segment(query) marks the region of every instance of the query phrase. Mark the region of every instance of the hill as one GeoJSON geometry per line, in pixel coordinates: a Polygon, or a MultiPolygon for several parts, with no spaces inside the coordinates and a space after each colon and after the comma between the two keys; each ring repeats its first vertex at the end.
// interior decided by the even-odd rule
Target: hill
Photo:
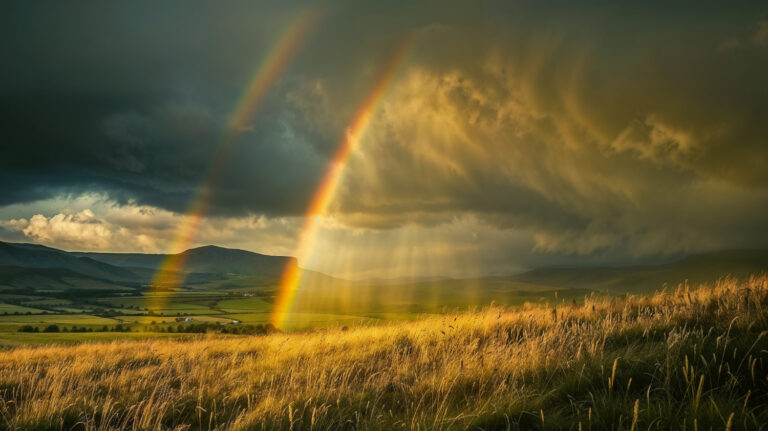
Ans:
{"type": "Polygon", "coordinates": [[[52,293],[68,291],[129,291],[138,286],[131,287],[124,284],[91,277],[63,268],[29,268],[16,266],[0,265],[0,291],[17,291],[33,295],[37,294],[46,295],[52,293]]]}
{"type": "Polygon", "coordinates": [[[687,280],[691,283],[699,283],[712,282],[721,277],[729,275],[739,277],[768,272],[768,250],[761,249],[751,250],[728,250],[692,255],[674,262],[657,265],[610,267],[548,268],[537,269],[509,277],[510,280],[521,282],[565,288],[585,288],[614,293],[649,293],[661,289],[665,284],[672,288],[687,280]]]}
{"type": "Polygon", "coordinates": [[[108,253],[86,252],[69,252],[72,256],[84,257],[115,266],[127,268],[139,268],[157,270],[161,265],[168,255],[162,254],[126,253],[108,253]]]}
{"type": "MultiPolygon", "coordinates": [[[[768,250],[732,250],[694,255],[672,262],[656,265],[612,267],[539,268],[521,274],[467,279],[430,278],[348,281],[304,269],[301,294],[296,297],[295,310],[349,314],[442,312],[448,309],[458,309],[495,303],[501,305],[521,305],[525,303],[550,301],[555,298],[568,300],[577,299],[596,291],[614,294],[635,293],[649,293],[661,289],[664,284],[673,287],[687,279],[692,283],[711,282],[725,275],[744,276],[768,271],[768,250]]],[[[172,256],[183,263],[183,287],[190,290],[216,292],[250,292],[270,303],[285,266],[294,258],[282,256],[270,256],[243,250],[209,246],[194,248],[175,255],[128,253],[102,253],[68,252],[38,245],[0,243],[0,265],[28,268],[25,273],[5,284],[10,287],[25,286],[33,290],[45,290],[45,286],[57,286],[58,290],[71,286],[99,286],[105,283],[134,288],[147,285],[154,277],[164,261],[172,256]],[[65,269],[77,274],[81,278],[42,272],[33,277],[35,268],[65,269]],[[61,283],[64,278],[74,283],[61,283]]]]}
{"type": "Polygon", "coordinates": [[[739,277],[768,272],[768,250],[730,250],[694,255],[673,262],[655,265],[612,267],[540,268],[514,275],[470,278],[466,279],[378,280],[343,283],[333,282],[306,282],[294,308],[305,311],[314,310],[341,310],[352,313],[370,311],[407,312],[440,312],[446,309],[463,309],[474,306],[483,306],[493,303],[500,305],[521,305],[527,302],[566,301],[579,300],[592,292],[620,295],[627,293],[652,293],[666,286],[673,289],[687,280],[693,284],[711,282],[728,275],[739,277]]]}
{"type": "Polygon", "coordinates": [[[139,278],[137,274],[127,269],[112,265],[84,256],[77,256],[61,250],[38,245],[0,242],[0,265],[13,266],[29,268],[53,268],[66,269],[89,277],[106,280],[135,282],[139,278]]]}
{"type": "MultiPolygon", "coordinates": [[[[224,280],[229,276],[248,276],[259,277],[260,285],[276,283],[286,264],[295,258],[289,257],[264,255],[243,250],[231,249],[213,246],[206,246],[188,250],[176,255],[129,253],[105,253],[69,252],[39,245],[0,242],[0,265],[27,268],[26,274],[31,275],[35,269],[66,269],[83,277],[120,283],[145,284],[151,280],[155,273],[170,256],[177,257],[184,263],[182,270],[187,274],[186,281],[194,284],[207,283],[211,287],[215,287],[211,283],[224,280]]],[[[242,277],[236,277],[240,282],[228,283],[230,286],[243,287],[250,284],[242,281],[242,277]]],[[[45,278],[44,272],[40,272],[41,280],[45,278]]]]}
{"type": "Polygon", "coordinates": [[[96,260],[107,264],[124,267],[146,268],[156,270],[171,256],[179,256],[184,263],[184,271],[191,273],[205,273],[251,275],[264,275],[279,276],[287,263],[296,258],[290,257],[265,255],[244,250],[231,249],[210,245],[187,250],[177,255],[153,254],[119,253],[95,253],[77,252],[71,254],[96,260]]]}
{"type": "Polygon", "coordinates": [[[495,307],[475,312],[439,316],[414,322],[289,334],[246,336],[208,335],[180,341],[149,341],[15,348],[0,352],[0,372],[3,427],[10,429],[264,429],[287,430],[389,429],[492,430],[502,429],[573,430],[761,429],[768,421],[768,314],[768,277],[738,282],[731,280],[693,290],[622,299],[590,297],[585,304],[511,310],[495,307]]]}

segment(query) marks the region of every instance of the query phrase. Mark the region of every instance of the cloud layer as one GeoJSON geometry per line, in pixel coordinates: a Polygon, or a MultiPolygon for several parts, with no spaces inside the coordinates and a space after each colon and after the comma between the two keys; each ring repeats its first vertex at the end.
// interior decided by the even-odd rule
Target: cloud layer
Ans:
{"type": "MultiPolygon", "coordinates": [[[[414,35],[414,51],[374,117],[347,169],[332,208],[335,226],[327,236],[364,250],[363,237],[393,247],[405,237],[434,241],[434,255],[451,248],[437,237],[453,238],[455,252],[472,233],[487,228],[508,244],[486,240],[485,246],[516,266],[584,259],[623,260],[729,247],[768,246],[768,91],[767,7],[759,2],[738,4],[614,5],[609,6],[515,2],[446,5],[362,4],[330,3],[326,17],[304,43],[249,124],[238,135],[215,185],[206,240],[233,245],[248,229],[264,248],[289,254],[301,216],[351,116],[367,92],[386,53],[406,32],[414,35]]],[[[0,77],[0,141],[5,145],[0,163],[0,208],[26,205],[27,213],[4,217],[2,236],[23,233],[28,239],[73,248],[162,250],[172,229],[153,233],[127,219],[143,219],[134,211],[152,211],[146,220],[171,220],[189,209],[217,149],[230,115],[250,77],[281,32],[306,5],[292,2],[271,4],[184,2],[72,5],[54,2],[45,5],[23,3],[2,5],[0,35],[10,43],[0,77]],[[68,202],[96,193],[110,204],[74,209],[68,202]],[[63,203],[61,209],[34,209],[54,199],[63,203]]]]}

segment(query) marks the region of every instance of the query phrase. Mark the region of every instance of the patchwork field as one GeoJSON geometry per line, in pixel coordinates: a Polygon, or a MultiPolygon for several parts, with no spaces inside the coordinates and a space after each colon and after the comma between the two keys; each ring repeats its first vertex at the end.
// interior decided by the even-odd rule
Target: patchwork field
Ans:
{"type": "MultiPolygon", "coordinates": [[[[51,325],[57,325],[57,330],[39,337],[47,342],[60,338],[65,342],[77,337],[64,332],[111,332],[136,333],[130,337],[146,336],[152,338],[162,333],[179,333],[188,329],[198,332],[206,332],[221,327],[245,328],[256,325],[267,326],[272,308],[274,285],[248,291],[204,290],[199,284],[169,292],[88,291],[87,295],[75,295],[64,292],[46,292],[32,291],[33,295],[3,294],[0,299],[0,343],[15,343],[19,338],[17,331],[44,331],[51,325]]],[[[466,283],[448,281],[435,283],[389,285],[385,286],[347,283],[316,285],[298,295],[291,314],[283,329],[290,331],[380,323],[387,320],[412,320],[430,315],[481,307],[493,303],[500,305],[518,305],[559,301],[582,301],[590,291],[585,289],[567,289],[521,284],[482,288],[466,283]]],[[[39,338],[28,338],[32,343],[39,338]]]]}

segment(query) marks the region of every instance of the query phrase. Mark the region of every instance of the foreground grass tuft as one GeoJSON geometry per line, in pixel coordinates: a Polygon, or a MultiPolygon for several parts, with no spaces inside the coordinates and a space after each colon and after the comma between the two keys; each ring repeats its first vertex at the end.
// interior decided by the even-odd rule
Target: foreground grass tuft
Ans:
{"type": "Polygon", "coordinates": [[[297,334],[223,338],[214,335],[182,341],[139,341],[67,346],[20,347],[0,353],[0,427],[8,429],[288,429],[570,429],[574,430],[757,429],[768,422],[768,276],[739,281],[725,278],[715,285],[622,299],[589,297],[581,304],[560,304],[556,308],[507,310],[491,307],[480,312],[449,315],[416,322],[297,334]]]}

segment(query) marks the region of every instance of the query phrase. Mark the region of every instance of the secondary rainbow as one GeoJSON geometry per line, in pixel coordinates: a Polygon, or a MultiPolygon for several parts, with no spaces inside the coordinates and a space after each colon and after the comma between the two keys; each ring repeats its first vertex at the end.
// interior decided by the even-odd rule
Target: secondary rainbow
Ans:
{"type": "Polygon", "coordinates": [[[185,255],[177,252],[187,250],[195,242],[201,223],[207,211],[215,185],[227,154],[231,148],[236,136],[244,129],[261,104],[267,92],[296,52],[321,14],[321,9],[316,7],[304,11],[292,21],[280,36],[275,44],[261,63],[232,114],[207,171],[205,173],[199,189],[172,241],[169,250],[179,254],[169,254],[156,273],[151,285],[154,290],[171,290],[179,286],[183,280],[182,272],[185,264],[185,255]]]}
{"type": "Polygon", "coordinates": [[[284,270],[270,318],[270,323],[279,329],[283,326],[301,282],[302,271],[298,266],[298,261],[303,261],[312,249],[319,225],[319,218],[325,214],[337,190],[345,166],[350,156],[358,145],[378,106],[403,64],[413,43],[409,38],[402,41],[388,59],[374,83],[373,87],[355,113],[331,161],[327,170],[318,186],[305,215],[305,222],[299,238],[299,243],[295,255],[297,259],[290,262],[284,270]]]}

